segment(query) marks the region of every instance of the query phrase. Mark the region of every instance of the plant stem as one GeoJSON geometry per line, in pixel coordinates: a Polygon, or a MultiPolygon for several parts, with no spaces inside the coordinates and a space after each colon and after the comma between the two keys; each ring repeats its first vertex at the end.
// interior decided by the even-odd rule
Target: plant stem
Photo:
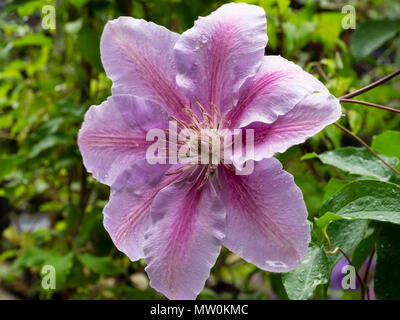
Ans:
{"type": "MultiPolygon", "coordinates": [[[[339,247],[336,247],[335,250],[331,251],[329,250],[325,252],[328,254],[333,255],[340,251],[345,258],[352,267],[356,270],[349,256],[345,253],[343,249],[339,247]]],[[[355,271],[356,277],[360,284],[360,296],[361,300],[364,300],[365,292],[366,292],[366,288],[365,284],[357,271],[355,271]]],[[[326,233],[323,235],[326,235],[327,237],[326,233]]],[[[326,238],[327,240],[330,238],[326,238]]]]}
{"type": "Polygon", "coordinates": [[[365,105],[381,109],[393,112],[400,113],[400,110],[382,105],[372,103],[364,101],[359,100],[355,100],[351,99],[340,98],[339,101],[342,102],[353,103],[358,104],[365,105]]]}
{"type": "Polygon", "coordinates": [[[330,79],[326,73],[324,71],[320,62],[319,61],[315,63],[315,65],[317,69],[317,70],[322,77],[323,77],[326,82],[329,82],[330,80],[330,79]]]}
{"type": "Polygon", "coordinates": [[[346,133],[351,136],[355,139],[361,144],[373,155],[385,165],[395,173],[400,176],[400,171],[395,168],[386,161],[373,150],[368,144],[355,134],[338,123],[334,123],[335,127],[336,126],[346,133]]]}
{"type": "MultiPolygon", "coordinates": [[[[350,265],[356,270],[349,256],[345,253],[343,249],[339,247],[336,247],[335,250],[331,251],[328,249],[329,250],[325,252],[328,254],[333,255],[340,251],[344,257],[345,257],[349,264],[350,265]]],[[[361,300],[364,300],[364,298],[366,290],[366,286],[362,279],[357,271],[355,271],[356,277],[360,284],[360,294],[361,300]]],[[[325,232],[324,235],[327,241],[329,238],[325,232]]]]}
{"type": "MultiPolygon", "coordinates": [[[[356,276],[360,284],[360,292],[361,300],[364,300],[365,298],[366,286],[364,282],[361,278],[358,272],[356,270],[356,276]]],[[[349,256],[339,247],[337,249],[341,252],[348,262],[354,269],[355,271],[355,268],[349,256]]]]}
{"type": "Polygon", "coordinates": [[[347,94],[339,98],[342,99],[346,99],[351,98],[365,92],[370,90],[384,83],[400,74],[400,69],[398,69],[390,74],[368,85],[353,92],[347,94]]]}
{"type": "MultiPolygon", "coordinates": [[[[367,264],[366,271],[365,269],[364,277],[363,279],[364,283],[368,283],[368,277],[372,261],[375,251],[375,245],[374,245],[370,253],[369,258],[367,264]]],[[[367,288],[367,292],[366,290],[368,300],[370,299],[369,294],[368,285],[367,288]]]]}

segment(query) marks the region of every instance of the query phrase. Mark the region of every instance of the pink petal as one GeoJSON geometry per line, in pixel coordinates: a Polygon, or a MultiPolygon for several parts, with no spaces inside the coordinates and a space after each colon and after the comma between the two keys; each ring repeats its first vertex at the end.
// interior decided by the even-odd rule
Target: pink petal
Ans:
{"type": "Polygon", "coordinates": [[[113,81],[112,94],[132,94],[156,102],[170,113],[175,115],[184,117],[181,108],[186,102],[185,98],[181,95],[175,82],[176,70],[172,49],[178,39],[179,35],[153,23],[129,17],[121,17],[107,23],[104,29],[101,40],[101,58],[108,77],[113,81]]]}
{"type": "Polygon", "coordinates": [[[149,129],[154,128],[158,128],[162,129],[167,125],[168,117],[165,111],[155,103],[132,96],[127,95],[109,97],[107,101],[98,106],[91,106],[86,113],[84,121],[78,135],[78,143],[86,169],[93,174],[94,178],[103,183],[111,185],[115,179],[135,161],[139,159],[144,159],[147,148],[154,142],[146,140],[146,134],[149,129]]]}
{"type": "Polygon", "coordinates": [[[169,165],[149,165],[146,160],[137,162],[119,176],[111,188],[111,194],[109,202],[104,209],[104,225],[111,237],[116,247],[123,252],[133,261],[137,260],[144,257],[143,250],[144,234],[152,225],[150,214],[150,207],[154,199],[160,190],[177,180],[181,176],[177,175],[166,176],[165,174],[168,169],[173,170],[169,165]]]}
{"type": "Polygon", "coordinates": [[[255,76],[247,80],[245,84],[241,87],[239,100],[236,106],[230,112],[227,116],[227,119],[231,120],[231,127],[237,128],[245,126],[252,122],[258,121],[266,123],[271,123],[277,119],[279,115],[284,115],[306,96],[316,91],[327,92],[326,88],[322,83],[295,64],[279,56],[265,56],[261,66],[255,76]]]}
{"type": "Polygon", "coordinates": [[[270,158],[255,163],[254,172],[250,175],[236,175],[223,167],[219,168],[218,175],[219,192],[226,209],[226,236],[223,242],[226,247],[240,256],[247,261],[264,270],[275,272],[286,272],[296,267],[301,261],[306,252],[310,238],[310,228],[307,218],[307,212],[300,189],[296,186],[291,175],[283,170],[279,161],[274,158],[270,158]]]}
{"type": "Polygon", "coordinates": [[[207,17],[200,17],[195,23],[194,27],[183,33],[174,48],[177,68],[178,68],[177,82],[192,102],[199,100],[208,109],[211,101],[222,110],[229,109],[236,103],[240,87],[247,78],[255,74],[261,63],[267,41],[265,12],[261,7],[239,3],[230,3],[222,6],[207,17]]]}
{"type": "Polygon", "coordinates": [[[152,204],[151,211],[154,225],[150,229],[144,245],[145,259],[148,265],[146,271],[150,278],[150,285],[171,299],[195,299],[202,289],[213,265],[218,257],[223,236],[225,212],[223,206],[211,184],[207,182],[202,189],[197,190],[197,184],[187,184],[183,183],[170,185],[160,192],[152,204]]]}
{"type": "MultiPolygon", "coordinates": [[[[259,122],[255,122],[244,128],[247,129],[254,129],[254,155],[253,159],[258,161],[262,159],[271,157],[277,152],[281,153],[287,150],[291,146],[302,143],[307,139],[320,131],[326,126],[338,120],[341,115],[341,107],[338,99],[326,92],[320,92],[311,94],[307,96],[290,111],[286,114],[278,117],[276,121],[270,124],[259,122]]],[[[236,160],[239,164],[250,158],[248,155],[236,160]]]]}

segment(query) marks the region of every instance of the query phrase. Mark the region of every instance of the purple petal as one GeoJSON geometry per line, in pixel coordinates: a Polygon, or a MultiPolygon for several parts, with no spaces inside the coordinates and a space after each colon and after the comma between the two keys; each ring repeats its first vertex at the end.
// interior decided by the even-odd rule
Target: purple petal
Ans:
{"type": "Polygon", "coordinates": [[[176,69],[172,50],[179,37],[179,35],[153,23],[128,17],[121,17],[107,23],[104,29],[101,40],[101,58],[108,77],[113,81],[112,94],[132,94],[156,102],[170,113],[177,116],[185,117],[180,108],[187,102],[179,91],[175,81],[176,69]]]}
{"type": "Polygon", "coordinates": [[[313,93],[314,91],[327,92],[326,88],[322,83],[295,64],[279,56],[265,56],[261,66],[254,77],[247,80],[240,90],[240,97],[237,105],[230,112],[227,116],[227,119],[231,120],[231,127],[237,128],[245,126],[252,122],[258,121],[266,123],[271,123],[276,120],[278,116],[286,114],[290,110],[307,95],[313,93]]]}
{"type": "Polygon", "coordinates": [[[146,237],[144,248],[145,258],[148,265],[146,271],[150,278],[150,285],[171,299],[195,299],[202,289],[213,265],[218,257],[223,236],[225,212],[223,206],[211,184],[207,182],[202,189],[197,190],[197,184],[187,184],[183,183],[170,185],[160,192],[152,204],[151,213],[154,223],[146,237]]]}
{"type": "Polygon", "coordinates": [[[148,129],[155,128],[163,129],[167,125],[168,117],[165,111],[155,103],[132,96],[127,95],[109,97],[107,101],[98,106],[93,106],[86,112],[85,119],[79,132],[78,141],[84,164],[87,170],[99,181],[106,184],[111,185],[115,179],[135,161],[144,159],[147,148],[154,142],[146,141],[146,134],[148,129]]]}
{"type": "Polygon", "coordinates": [[[300,189],[296,186],[291,175],[283,170],[279,161],[274,158],[270,158],[255,163],[254,172],[250,175],[236,175],[223,167],[219,169],[218,174],[219,192],[226,208],[226,236],[223,243],[227,248],[236,253],[244,259],[262,269],[274,272],[286,272],[296,267],[301,261],[306,252],[310,238],[310,228],[307,218],[307,212],[300,189]]]}
{"type": "MultiPolygon", "coordinates": [[[[271,124],[267,124],[259,122],[252,123],[245,129],[254,129],[254,160],[259,160],[271,157],[277,152],[281,153],[287,150],[291,146],[302,143],[307,139],[320,131],[326,126],[338,120],[341,114],[341,109],[339,100],[332,95],[326,92],[321,92],[312,94],[307,96],[290,111],[286,114],[278,117],[276,121],[271,124]]],[[[241,157],[237,162],[241,163],[248,159],[250,156],[241,157]]]]}
{"type": "Polygon", "coordinates": [[[111,194],[109,202],[104,209],[104,225],[111,237],[116,247],[123,252],[133,261],[137,260],[144,257],[143,250],[144,234],[152,225],[150,214],[150,207],[154,199],[160,190],[177,180],[180,175],[165,176],[165,172],[172,167],[165,165],[149,165],[146,160],[137,162],[119,176],[111,188],[111,194]]]}
{"type": "Polygon", "coordinates": [[[229,109],[236,103],[240,87],[247,78],[255,74],[261,63],[267,41],[265,12],[261,7],[239,3],[231,3],[222,6],[207,17],[200,17],[195,23],[194,27],[183,33],[175,46],[175,55],[178,72],[177,82],[192,102],[199,100],[207,110],[211,101],[223,111],[229,109]]]}

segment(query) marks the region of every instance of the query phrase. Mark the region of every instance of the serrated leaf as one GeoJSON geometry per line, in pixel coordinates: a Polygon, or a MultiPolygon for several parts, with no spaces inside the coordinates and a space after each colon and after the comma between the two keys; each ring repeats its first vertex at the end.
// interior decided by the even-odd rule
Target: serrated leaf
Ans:
{"type": "Polygon", "coordinates": [[[325,284],[328,282],[329,278],[330,267],[328,259],[323,249],[314,244],[310,244],[306,255],[300,265],[294,270],[282,275],[285,289],[290,300],[304,300],[310,297],[317,286],[321,284],[325,284]]]}
{"type": "MultiPolygon", "coordinates": [[[[347,147],[331,150],[318,155],[318,157],[323,163],[331,165],[351,174],[361,175],[363,176],[375,178],[384,181],[388,181],[393,174],[393,172],[378,159],[372,155],[369,151],[364,148],[347,147]]],[[[388,163],[395,167],[396,167],[399,161],[397,158],[389,158],[382,156],[388,163]]]]}
{"type": "Polygon", "coordinates": [[[322,205],[321,210],[321,216],[328,211],[344,218],[359,219],[367,219],[400,224],[400,187],[395,184],[373,180],[358,180],[350,183],[337,192],[322,205]]]}

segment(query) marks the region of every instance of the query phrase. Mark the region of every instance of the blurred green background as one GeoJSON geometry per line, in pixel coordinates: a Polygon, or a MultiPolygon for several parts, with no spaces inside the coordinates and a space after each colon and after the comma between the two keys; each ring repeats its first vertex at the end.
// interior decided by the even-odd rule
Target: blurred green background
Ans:
{"type": "MultiPolygon", "coordinates": [[[[143,261],[132,262],[115,248],[102,223],[102,210],[108,199],[109,188],[96,182],[84,169],[76,141],[84,113],[90,105],[99,104],[110,95],[111,81],[106,77],[100,59],[99,40],[106,21],[122,15],[149,20],[180,33],[191,27],[198,16],[208,15],[226,1],[202,0],[191,1],[169,0],[125,0],[17,1],[1,0],[0,6],[0,299],[8,297],[23,299],[154,299],[163,297],[149,287],[143,261]],[[57,268],[57,290],[44,290],[41,285],[41,267],[46,263],[57,268]],[[54,5],[56,16],[56,29],[43,29],[41,12],[44,5],[54,5]]],[[[341,1],[317,1],[255,0],[246,2],[262,6],[267,13],[269,42],[265,54],[279,54],[293,61],[318,78],[338,97],[400,68],[400,2],[395,0],[341,1]],[[348,4],[355,6],[356,30],[342,28],[342,21],[346,16],[341,8],[348,4]]],[[[332,125],[301,145],[293,147],[279,157],[286,169],[295,175],[295,181],[303,192],[311,220],[318,215],[323,201],[353,177],[325,164],[316,159],[302,160],[303,154],[319,153],[343,146],[357,146],[357,142],[332,125]]],[[[224,248],[199,299],[287,299],[280,274],[265,273],[224,248]]],[[[340,122],[369,143],[383,131],[400,129],[400,117],[388,112],[353,104],[343,104],[344,117],[340,122]]],[[[393,80],[363,95],[359,99],[395,107],[400,105],[400,82],[393,80]]],[[[324,294],[315,293],[314,298],[360,299],[357,291],[336,291],[331,288],[324,294]]]]}

